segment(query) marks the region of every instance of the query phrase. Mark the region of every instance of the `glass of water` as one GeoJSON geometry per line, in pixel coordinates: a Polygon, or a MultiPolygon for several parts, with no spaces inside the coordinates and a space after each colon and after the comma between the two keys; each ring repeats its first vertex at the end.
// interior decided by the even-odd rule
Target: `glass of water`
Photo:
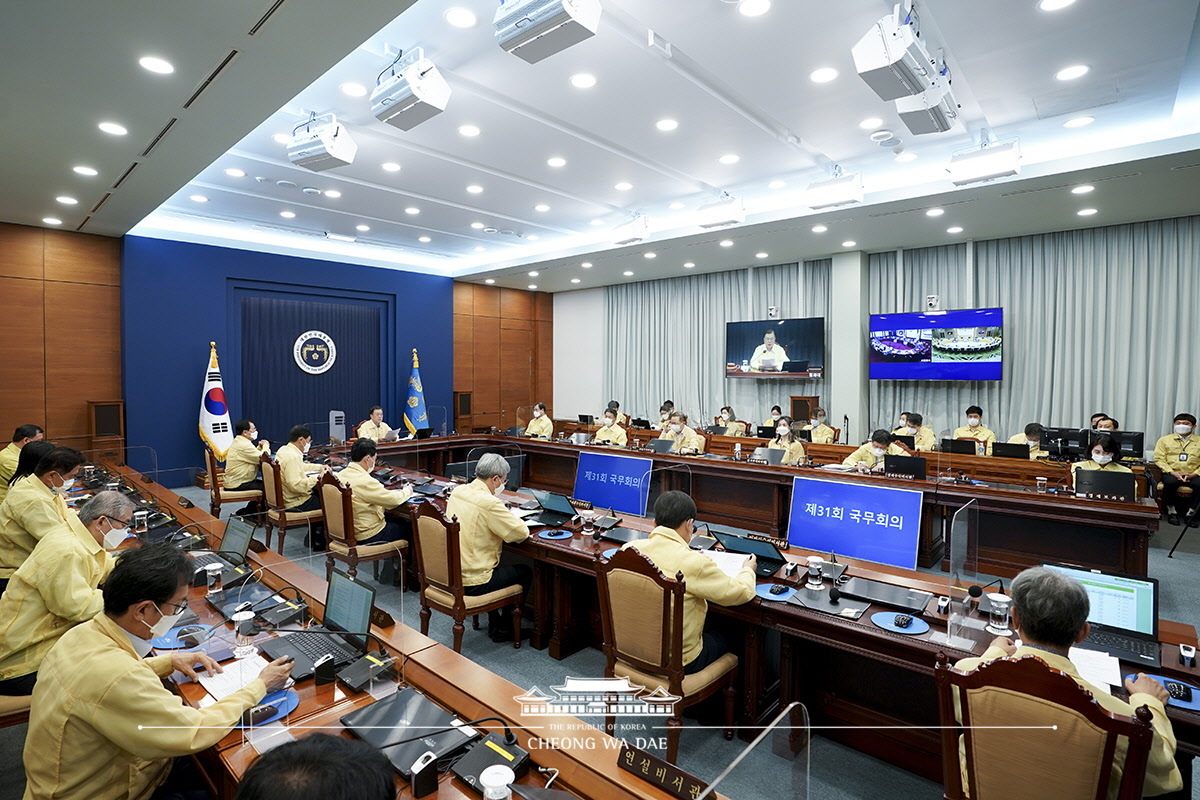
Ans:
{"type": "Polygon", "coordinates": [[[1009,596],[998,593],[987,593],[990,609],[989,623],[985,629],[992,634],[999,636],[1010,636],[1014,633],[1009,627],[1011,600],[1009,596]]]}
{"type": "Polygon", "coordinates": [[[258,650],[254,643],[254,634],[243,633],[243,623],[250,623],[254,618],[254,611],[241,611],[232,615],[231,620],[233,624],[235,633],[235,647],[232,653],[237,660],[251,657],[257,654],[258,650]]]}

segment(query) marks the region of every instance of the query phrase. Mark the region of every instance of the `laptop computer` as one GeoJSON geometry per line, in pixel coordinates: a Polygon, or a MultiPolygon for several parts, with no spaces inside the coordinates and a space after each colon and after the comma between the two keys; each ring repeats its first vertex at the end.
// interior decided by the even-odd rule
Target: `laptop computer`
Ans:
{"type": "Polygon", "coordinates": [[[915,450],[916,446],[915,441],[915,436],[909,435],[891,434],[891,440],[898,443],[902,443],[911,450],[915,450]]]}
{"type": "Polygon", "coordinates": [[[410,686],[385,699],[372,703],[340,718],[340,722],[355,736],[380,749],[400,775],[407,780],[412,780],[411,766],[429,750],[439,760],[453,753],[479,737],[478,732],[410,686]],[[391,745],[408,739],[414,739],[403,744],[391,745]]]}
{"type": "Polygon", "coordinates": [[[1078,469],[1074,472],[1075,494],[1079,497],[1117,502],[1133,502],[1135,498],[1135,475],[1131,472],[1122,472],[1078,469]]]}
{"type": "Polygon", "coordinates": [[[1007,458],[1029,460],[1031,450],[1028,445],[1017,443],[1007,443],[995,442],[992,448],[993,456],[1007,458]]]}
{"type": "Polygon", "coordinates": [[[977,442],[973,440],[961,439],[941,439],[941,451],[949,453],[971,455],[977,455],[977,442]]]}
{"type": "MultiPolygon", "coordinates": [[[[302,631],[263,641],[259,646],[266,658],[273,660],[289,654],[296,658],[292,676],[297,682],[313,675],[313,663],[328,653],[333,655],[335,668],[348,664],[359,657],[364,650],[364,643],[360,638],[349,636],[333,636],[302,631]]],[[[323,624],[314,630],[354,632],[369,631],[371,611],[376,590],[368,584],[350,578],[346,573],[334,569],[331,574],[325,604],[323,624]]]]}
{"type": "Polygon", "coordinates": [[[648,538],[649,533],[634,530],[622,527],[617,527],[606,530],[601,530],[596,533],[596,541],[602,540],[614,542],[621,544],[648,538]]]}
{"type": "Polygon", "coordinates": [[[894,476],[922,480],[926,479],[926,469],[927,463],[925,457],[913,456],[904,456],[885,454],[884,459],[884,475],[890,477],[894,476]]]}
{"type": "Polygon", "coordinates": [[[798,438],[810,443],[812,442],[812,431],[803,429],[796,429],[793,434],[798,438]]]}
{"type": "Polygon", "coordinates": [[[591,425],[595,424],[595,419],[594,415],[580,414],[578,417],[578,422],[587,425],[591,425]]]}
{"type": "Polygon", "coordinates": [[[534,516],[527,519],[527,523],[533,525],[543,525],[551,527],[560,527],[569,523],[577,513],[571,504],[568,497],[562,494],[539,490],[531,490],[543,509],[534,516]]]}
{"type": "Polygon", "coordinates": [[[767,461],[770,465],[778,465],[782,463],[782,459],[786,451],[778,448],[762,447],[756,447],[750,458],[767,461]]]}
{"type": "Polygon", "coordinates": [[[807,372],[809,368],[809,360],[788,360],[783,363],[781,371],[783,372],[794,373],[807,372]]]}
{"type": "Polygon", "coordinates": [[[714,530],[710,533],[722,546],[728,552],[757,556],[756,575],[763,577],[772,576],[787,560],[774,544],[760,540],[743,537],[714,530]]]}
{"type": "Polygon", "coordinates": [[[675,440],[666,440],[668,439],[655,438],[647,441],[646,446],[650,449],[658,453],[665,453],[670,452],[672,447],[675,443],[675,440]]]}
{"type": "Polygon", "coordinates": [[[757,438],[762,438],[771,439],[775,437],[776,433],[776,428],[773,426],[757,426],[757,438]]]}
{"type": "Polygon", "coordinates": [[[1158,581],[1153,578],[1101,571],[1064,564],[1047,563],[1043,566],[1078,580],[1087,592],[1090,603],[1088,618],[1091,628],[1088,638],[1076,646],[1103,652],[1128,662],[1147,667],[1161,668],[1160,648],[1158,641],[1158,581]]]}
{"type": "MultiPolygon", "coordinates": [[[[225,553],[238,553],[241,557],[237,565],[245,564],[246,554],[256,526],[251,522],[239,516],[232,516],[228,520],[218,548],[225,553]]],[[[193,557],[192,562],[194,573],[202,573],[211,563],[220,565],[225,569],[231,569],[235,566],[218,553],[202,553],[193,557]]]]}
{"type": "Polygon", "coordinates": [[[705,432],[711,435],[725,435],[729,429],[726,426],[712,425],[705,428],[705,432]]]}
{"type": "Polygon", "coordinates": [[[637,429],[646,430],[650,429],[650,423],[648,419],[640,418],[631,418],[630,427],[637,429]]]}

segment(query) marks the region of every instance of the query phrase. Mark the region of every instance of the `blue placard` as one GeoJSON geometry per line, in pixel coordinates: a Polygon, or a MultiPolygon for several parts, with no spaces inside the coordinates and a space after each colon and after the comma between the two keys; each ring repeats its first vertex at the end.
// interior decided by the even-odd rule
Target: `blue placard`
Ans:
{"type": "Polygon", "coordinates": [[[878,486],[860,481],[839,481],[797,477],[793,481],[791,506],[788,527],[788,544],[805,549],[846,556],[915,570],[921,524],[922,492],[878,486]]]}
{"type": "Polygon", "coordinates": [[[871,315],[869,327],[869,378],[903,380],[1002,380],[1003,308],[991,308],[932,312],[871,315]]]}
{"type": "Polygon", "coordinates": [[[579,457],[574,489],[574,498],[592,503],[598,509],[602,508],[645,517],[649,486],[649,476],[653,463],[650,458],[583,451],[579,457]]]}

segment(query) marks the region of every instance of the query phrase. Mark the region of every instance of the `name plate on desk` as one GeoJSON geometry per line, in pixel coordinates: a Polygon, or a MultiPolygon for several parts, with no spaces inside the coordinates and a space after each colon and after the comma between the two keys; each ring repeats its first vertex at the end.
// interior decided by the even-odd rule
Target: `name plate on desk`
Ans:
{"type": "Polygon", "coordinates": [[[683,771],[674,765],[648,752],[632,746],[623,741],[618,757],[618,767],[655,785],[679,800],[692,800],[697,797],[707,788],[708,784],[683,771]]]}

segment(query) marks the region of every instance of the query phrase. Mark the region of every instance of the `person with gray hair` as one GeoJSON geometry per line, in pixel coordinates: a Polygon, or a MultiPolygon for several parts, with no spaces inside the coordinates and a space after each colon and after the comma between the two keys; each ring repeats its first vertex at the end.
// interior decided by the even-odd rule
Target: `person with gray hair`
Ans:
{"type": "MultiPolygon", "coordinates": [[[[504,542],[514,543],[526,540],[529,536],[528,526],[511,512],[497,495],[503,490],[510,470],[510,464],[498,453],[486,453],[476,463],[474,480],[455,489],[447,501],[446,517],[457,518],[460,528],[461,562],[465,594],[473,596],[483,595],[517,584],[521,584],[523,596],[532,582],[532,569],[526,564],[499,565],[504,542]]],[[[494,642],[511,641],[512,634],[511,605],[501,610],[488,612],[488,634],[494,642]]]]}
{"type": "Polygon", "coordinates": [[[28,695],[32,693],[39,666],[55,642],[72,626],[88,621],[103,609],[103,597],[99,587],[111,571],[115,561],[105,550],[115,548],[125,539],[134,506],[124,495],[115,491],[103,491],[91,498],[76,513],[68,513],[68,520],[39,540],[33,551],[17,570],[0,599],[0,695],[28,695]]]}
{"type": "MultiPolygon", "coordinates": [[[[956,669],[969,672],[995,659],[1033,657],[1068,675],[1092,694],[1098,704],[1108,712],[1133,717],[1136,709],[1145,704],[1151,711],[1154,734],[1150,749],[1144,786],[1144,796],[1153,796],[1180,790],[1183,784],[1181,774],[1175,761],[1176,739],[1165,711],[1168,695],[1162,684],[1142,673],[1124,681],[1130,700],[1121,700],[1084,680],[1068,656],[1070,648],[1086,639],[1089,633],[1089,598],[1082,584],[1066,575],[1042,566],[1022,571],[1010,584],[1013,627],[1018,631],[1022,642],[1019,647],[1008,637],[996,637],[981,657],[964,659],[955,664],[956,669]]],[[[1128,742],[1123,739],[1116,745],[1109,795],[1113,798],[1119,785],[1128,742]]]]}

